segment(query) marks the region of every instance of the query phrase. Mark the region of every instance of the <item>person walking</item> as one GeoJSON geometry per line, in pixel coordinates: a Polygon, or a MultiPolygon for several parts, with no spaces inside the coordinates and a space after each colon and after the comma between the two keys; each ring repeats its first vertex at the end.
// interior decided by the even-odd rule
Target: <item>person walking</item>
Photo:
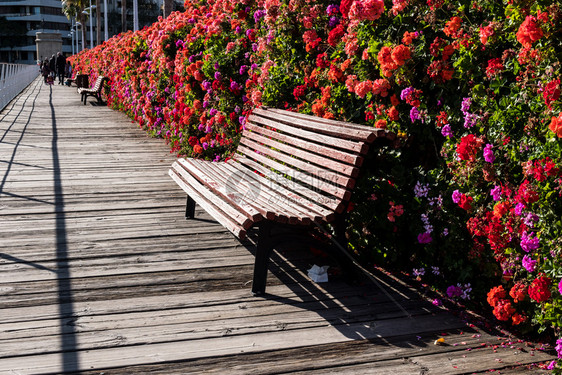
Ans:
{"type": "Polygon", "coordinates": [[[61,85],[64,83],[65,72],[66,62],[66,57],[60,52],[57,53],[56,64],[56,71],[58,78],[58,84],[61,85]]]}
{"type": "Polygon", "coordinates": [[[69,79],[72,77],[72,67],[69,61],[66,61],[65,70],[65,76],[67,79],[65,82],[66,86],[70,86],[71,82],[68,80],[69,79]]]}
{"type": "Polygon", "coordinates": [[[54,79],[56,72],[56,57],[54,53],[50,59],[49,58],[49,63],[50,77],[54,79]]]}

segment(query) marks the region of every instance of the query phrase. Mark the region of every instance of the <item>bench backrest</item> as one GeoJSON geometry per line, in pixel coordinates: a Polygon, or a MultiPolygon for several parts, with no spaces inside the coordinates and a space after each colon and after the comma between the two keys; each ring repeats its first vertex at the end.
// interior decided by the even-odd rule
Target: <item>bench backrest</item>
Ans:
{"type": "Polygon", "coordinates": [[[94,87],[93,85],[92,90],[96,91],[100,90],[101,86],[106,78],[103,76],[98,76],[98,77],[95,82],[94,87]]]}
{"type": "Polygon", "coordinates": [[[302,196],[332,210],[341,213],[347,205],[362,163],[371,143],[378,138],[395,139],[394,133],[381,129],[339,121],[330,120],[271,108],[256,108],[249,117],[234,159],[245,166],[250,170],[268,178],[272,183],[279,184],[298,195],[302,196]]]}

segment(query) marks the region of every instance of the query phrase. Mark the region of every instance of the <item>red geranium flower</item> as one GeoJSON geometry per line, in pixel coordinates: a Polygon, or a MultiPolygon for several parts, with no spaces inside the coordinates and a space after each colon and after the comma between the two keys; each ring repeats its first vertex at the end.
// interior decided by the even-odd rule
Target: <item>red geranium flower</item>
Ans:
{"type": "Polygon", "coordinates": [[[547,300],[551,297],[551,293],[549,289],[551,282],[549,278],[545,276],[540,276],[535,279],[531,284],[528,289],[528,293],[531,299],[537,302],[543,302],[547,300]]]}

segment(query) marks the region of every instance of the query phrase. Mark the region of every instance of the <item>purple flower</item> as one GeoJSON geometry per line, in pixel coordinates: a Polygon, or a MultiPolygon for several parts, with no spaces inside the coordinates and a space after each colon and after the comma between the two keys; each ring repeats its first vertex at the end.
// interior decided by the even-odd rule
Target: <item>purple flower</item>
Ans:
{"type": "Polygon", "coordinates": [[[222,78],[222,74],[218,71],[217,70],[214,74],[214,76],[216,80],[220,80],[222,78]]]}
{"type": "Polygon", "coordinates": [[[430,267],[432,268],[432,273],[435,275],[440,275],[440,272],[439,267],[435,266],[430,267]]]}
{"type": "Polygon", "coordinates": [[[203,142],[202,144],[202,148],[205,150],[207,150],[208,146],[209,146],[207,142],[203,142]]]}
{"type": "Polygon", "coordinates": [[[484,157],[484,158],[486,162],[493,163],[495,159],[495,157],[492,150],[493,146],[494,145],[488,144],[484,147],[483,153],[484,157]]]}
{"type": "Polygon", "coordinates": [[[450,298],[460,297],[463,293],[463,291],[461,287],[459,286],[452,285],[448,287],[446,292],[447,294],[450,298]]]}
{"type": "Polygon", "coordinates": [[[334,4],[329,4],[326,10],[326,13],[329,15],[340,12],[339,11],[339,6],[334,4]]]}
{"type": "Polygon", "coordinates": [[[425,270],[423,267],[419,269],[413,269],[413,275],[416,276],[421,276],[425,275],[425,270]]]}
{"type": "Polygon", "coordinates": [[[202,85],[204,90],[206,91],[210,91],[212,88],[212,83],[206,80],[204,81],[203,81],[202,85]]]}
{"type": "Polygon", "coordinates": [[[478,117],[477,115],[469,113],[466,113],[464,119],[464,127],[468,129],[469,128],[471,128],[476,124],[478,117]]]}
{"type": "Polygon", "coordinates": [[[430,233],[426,232],[422,233],[420,233],[417,238],[419,243],[422,244],[427,244],[432,242],[432,238],[430,233]]]}
{"type": "Polygon", "coordinates": [[[453,134],[451,128],[449,124],[447,124],[443,126],[441,130],[442,135],[446,137],[451,137],[453,134]]]}
{"type": "Polygon", "coordinates": [[[414,91],[414,89],[413,87],[409,87],[407,88],[402,90],[401,94],[400,95],[401,100],[405,101],[414,91]]]}
{"type": "Polygon", "coordinates": [[[457,188],[452,194],[452,199],[455,204],[458,204],[462,196],[462,194],[457,188]]]}
{"type": "Polygon", "coordinates": [[[555,369],[557,362],[558,361],[554,360],[553,361],[552,360],[548,366],[547,365],[547,370],[551,370],[555,369]]]}
{"type": "Polygon", "coordinates": [[[242,28],[240,26],[236,26],[235,31],[236,34],[240,34],[242,32],[242,28]]]}
{"type": "Polygon", "coordinates": [[[534,272],[536,267],[537,261],[533,259],[529,256],[528,255],[524,255],[522,262],[523,267],[529,272],[534,272]]]}
{"type": "Polygon", "coordinates": [[[530,227],[534,227],[535,223],[539,220],[539,218],[536,214],[532,213],[528,213],[525,217],[524,220],[524,224],[530,227]]]}
{"type": "Polygon", "coordinates": [[[521,240],[520,245],[523,250],[528,253],[531,251],[536,250],[539,246],[539,239],[536,237],[534,231],[529,234],[525,231],[524,230],[521,240]]]}
{"type": "Polygon", "coordinates": [[[497,185],[494,186],[494,187],[490,192],[494,201],[498,201],[501,199],[502,195],[502,191],[501,186],[497,185]]]}
{"type": "Polygon", "coordinates": [[[239,122],[241,125],[245,125],[246,122],[246,118],[244,116],[240,116],[239,118],[239,122]]]}
{"type": "Polygon", "coordinates": [[[328,27],[332,28],[336,26],[340,23],[340,19],[337,17],[334,16],[330,18],[328,23],[328,27]]]}
{"type": "Polygon", "coordinates": [[[423,197],[427,197],[427,196],[429,192],[429,184],[423,184],[418,181],[417,182],[414,188],[414,190],[415,196],[419,198],[423,197]]]}
{"type": "Polygon", "coordinates": [[[463,98],[463,100],[461,104],[461,112],[466,115],[467,114],[469,109],[470,109],[471,103],[471,98],[467,97],[468,98],[463,98]]]}
{"type": "Polygon", "coordinates": [[[515,214],[519,216],[521,215],[525,206],[523,203],[518,203],[515,208],[514,211],[515,214]]]}
{"type": "Polygon", "coordinates": [[[241,88],[241,87],[236,81],[232,81],[230,85],[230,88],[233,90],[240,90],[241,88]]]}
{"type": "Polygon", "coordinates": [[[245,74],[248,70],[249,67],[246,65],[242,65],[239,70],[239,74],[241,75],[245,74]]]}
{"type": "Polygon", "coordinates": [[[421,120],[421,117],[419,111],[416,107],[412,107],[410,111],[410,118],[412,123],[416,121],[417,120],[421,120]]]}
{"type": "Polygon", "coordinates": [[[560,294],[562,294],[562,279],[561,279],[558,285],[558,289],[560,294]]]}
{"type": "Polygon", "coordinates": [[[212,117],[216,115],[218,111],[217,110],[216,108],[211,108],[209,112],[209,116],[212,117]]]}
{"type": "Polygon", "coordinates": [[[264,17],[266,15],[266,11],[261,9],[259,10],[258,10],[254,13],[254,17],[255,23],[258,23],[260,19],[264,17]]]}
{"type": "Polygon", "coordinates": [[[199,124],[198,126],[198,130],[200,131],[204,131],[205,127],[205,125],[203,124],[199,124]]]}

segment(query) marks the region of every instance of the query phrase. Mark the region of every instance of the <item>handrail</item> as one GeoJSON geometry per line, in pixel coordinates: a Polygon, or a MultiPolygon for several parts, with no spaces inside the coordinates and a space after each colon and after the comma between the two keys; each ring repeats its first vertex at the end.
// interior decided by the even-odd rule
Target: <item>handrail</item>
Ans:
{"type": "Polygon", "coordinates": [[[39,74],[39,70],[37,65],[14,64],[8,63],[0,63],[0,111],[4,109],[12,99],[13,99],[35,79],[39,74]]]}

